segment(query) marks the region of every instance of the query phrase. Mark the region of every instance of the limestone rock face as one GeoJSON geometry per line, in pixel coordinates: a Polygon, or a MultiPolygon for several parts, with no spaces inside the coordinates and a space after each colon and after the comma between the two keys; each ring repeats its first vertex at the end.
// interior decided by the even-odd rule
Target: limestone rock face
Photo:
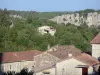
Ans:
{"type": "Polygon", "coordinates": [[[54,22],[58,22],[56,23],[59,24],[64,23],[65,25],[69,23],[79,26],[84,24],[84,23],[88,25],[89,27],[93,25],[96,26],[100,26],[100,14],[96,12],[92,12],[94,13],[86,13],[88,14],[82,13],[82,15],[81,15],[78,13],[68,14],[60,16],[57,16],[51,19],[48,19],[54,22]]]}
{"type": "Polygon", "coordinates": [[[15,14],[17,15],[8,15],[11,17],[15,18],[22,19],[22,16],[15,14]]]}

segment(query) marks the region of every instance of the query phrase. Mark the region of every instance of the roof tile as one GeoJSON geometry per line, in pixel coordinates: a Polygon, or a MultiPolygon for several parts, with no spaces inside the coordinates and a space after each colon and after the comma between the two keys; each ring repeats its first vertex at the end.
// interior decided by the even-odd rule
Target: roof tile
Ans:
{"type": "Polygon", "coordinates": [[[100,44],[100,33],[89,43],[94,44],[100,44]]]}
{"type": "Polygon", "coordinates": [[[52,48],[54,51],[49,51],[47,52],[54,56],[60,59],[66,59],[70,57],[71,56],[76,56],[80,54],[81,52],[81,50],[77,48],[73,45],[63,45],[65,46],[60,46],[52,48]]]}
{"type": "Polygon", "coordinates": [[[35,50],[34,50],[30,51],[26,51],[18,52],[10,52],[0,53],[0,58],[1,58],[0,62],[6,63],[7,62],[14,62],[28,60],[33,60],[35,58],[33,57],[43,52],[35,50]]]}
{"type": "Polygon", "coordinates": [[[82,62],[92,66],[93,65],[99,63],[99,61],[95,58],[85,53],[80,54],[79,56],[75,57],[77,60],[82,61],[82,62]]]}

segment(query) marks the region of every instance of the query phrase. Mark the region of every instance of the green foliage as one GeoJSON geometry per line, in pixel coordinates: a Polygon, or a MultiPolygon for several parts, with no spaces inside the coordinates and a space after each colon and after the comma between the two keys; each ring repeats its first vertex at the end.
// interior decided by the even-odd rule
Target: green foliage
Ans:
{"type": "Polygon", "coordinates": [[[55,23],[48,20],[48,17],[49,19],[51,14],[51,17],[59,14],[65,14],[60,12],[56,14],[56,12],[49,13],[44,13],[30,12],[18,11],[20,12],[13,11],[9,11],[10,13],[15,14],[15,13],[23,15],[25,19],[10,18],[9,15],[8,11],[6,9],[4,10],[0,10],[0,12],[3,12],[0,15],[0,50],[1,52],[16,51],[33,50],[35,49],[40,50],[42,51],[47,50],[48,45],[53,46],[58,44],[61,45],[74,45],[84,51],[89,50],[91,50],[91,47],[90,42],[93,38],[100,30],[99,26],[98,28],[90,27],[89,29],[85,23],[84,23],[80,26],[77,27],[77,26],[70,24],[66,24],[68,25],[61,24],[59,25],[55,23]],[[54,26],[52,27],[56,28],[56,34],[53,36],[52,36],[49,34],[41,35],[37,30],[37,28],[45,25],[50,26],[54,26]],[[10,20],[12,20],[14,25],[11,29],[10,27],[10,20]]]}
{"type": "Polygon", "coordinates": [[[87,13],[95,12],[95,10],[93,9],[87,9],[82,12],[87,13]]]}
{"type": "Polygon", "coordinates": [[[91,32],[88,28],[86,29],[82,29],[84,28],[80,29],[79,27],[73,25],[69,25],[65,26],[61,26],[57,28],[58,32],[57,30],[56,37],[58,41],[58,44],[63,45],[68,45],[66,44],[71,45],[69,44],[74,45],[82,50],[89,50],[90,48],[90,46],[89,41],[93,39],[90,38],[93,38],[93,33],[91,33],[91,32]]]}
{"type": "Polygon", "coordinates": [[[7,26],[11,25],[10,19],[9,16],[9,11],[8,13],[7,9],[3,9],[5,10],[0,10],[0,26],[7,26]]]}

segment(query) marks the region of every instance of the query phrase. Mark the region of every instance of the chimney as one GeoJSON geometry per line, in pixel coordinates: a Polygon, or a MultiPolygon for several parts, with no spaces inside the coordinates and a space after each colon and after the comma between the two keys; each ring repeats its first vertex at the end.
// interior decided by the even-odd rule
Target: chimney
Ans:
{"type": "Polygon", "coordinates": [[[71,55],[69,52],[68,57],[72,57],[72,53],[71,55]]]}
{"type": "Polygon", "coordinates": [[[50,45],[49,43],[47,49],[49,50],[50,49],[50,45]]]}

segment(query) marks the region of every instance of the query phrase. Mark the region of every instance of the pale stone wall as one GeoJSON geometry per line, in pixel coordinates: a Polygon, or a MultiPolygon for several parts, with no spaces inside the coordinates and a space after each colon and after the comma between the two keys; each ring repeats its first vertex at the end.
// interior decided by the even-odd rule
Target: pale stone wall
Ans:
{"type": "Polygon", "coordinates": [[[92,44],[92,56],[96,58],[100,57],[100,44],[92,44]]]}
{"type": "Polygon", "coordinates": [[[38,28],[38,31],[43,35],[48,33],[52,35],[53,37],[56,32],[56,29],[52,27],[52,30],[50,26],[42,26],[38,28]],[[46,30],[46,31],[45,32],[45,30],[46,30]]]}
{"type": "Polygon", "coordinates": [[[59,61],[59,59],[58,58],[54,56],[49,54],[50,53],[45,52],[43,53],[38,55],[34,57],[34,60],[36,64],[35,67],[44,66],[47,64],[51,65],[59,61]]]}
{"type": "MultiPolygon", "coordinates": [[[[78,65],[87,65],[73,58],[72,59],[66,60],[59,63],[57,63],[56,67],[57,65],[57,75],[82,75],[82,69],[80,68],[74,68],[78,65]]],[[[88,70],[89,72],[87,73],[91,74],[93,72],[93,68],[91,66],[88,70]]]]}
{"type": "Polygon", "coordinates": [[[22,16],[16,15],[8,15],[11,17],[15,18],[22,19],[22,16]]]}
{"type": "MultiPolygon", "coordinates": [[[[35,74],[38,75],[44,75],[43,72],[46,71],[50,72],[50,75],[82,75],[82,69],[80,68],[76,68],[76,66],[81,65],[88,65],[84,63],[77,60],[73,58],[70,59],[66,60],[65,60],[61,62],[58,62],[55,67],[56,68],[53,68],[41,71],[35,74]]],[[[90,66],[88,69],[88,74],[92,74],[93,70],[94,69],[90,66]]]]}
{"type": "Polygon", "coordinates": [[[5,72],[10,71],[20,72],[22,69],[26,67],[27,68],[32,69],[32,66],[36,65],[34,63],[34,61],[20,61],[22,62],[17,62],[7,63],[3,63],[2,66],[3,67],[5,72]]]}

